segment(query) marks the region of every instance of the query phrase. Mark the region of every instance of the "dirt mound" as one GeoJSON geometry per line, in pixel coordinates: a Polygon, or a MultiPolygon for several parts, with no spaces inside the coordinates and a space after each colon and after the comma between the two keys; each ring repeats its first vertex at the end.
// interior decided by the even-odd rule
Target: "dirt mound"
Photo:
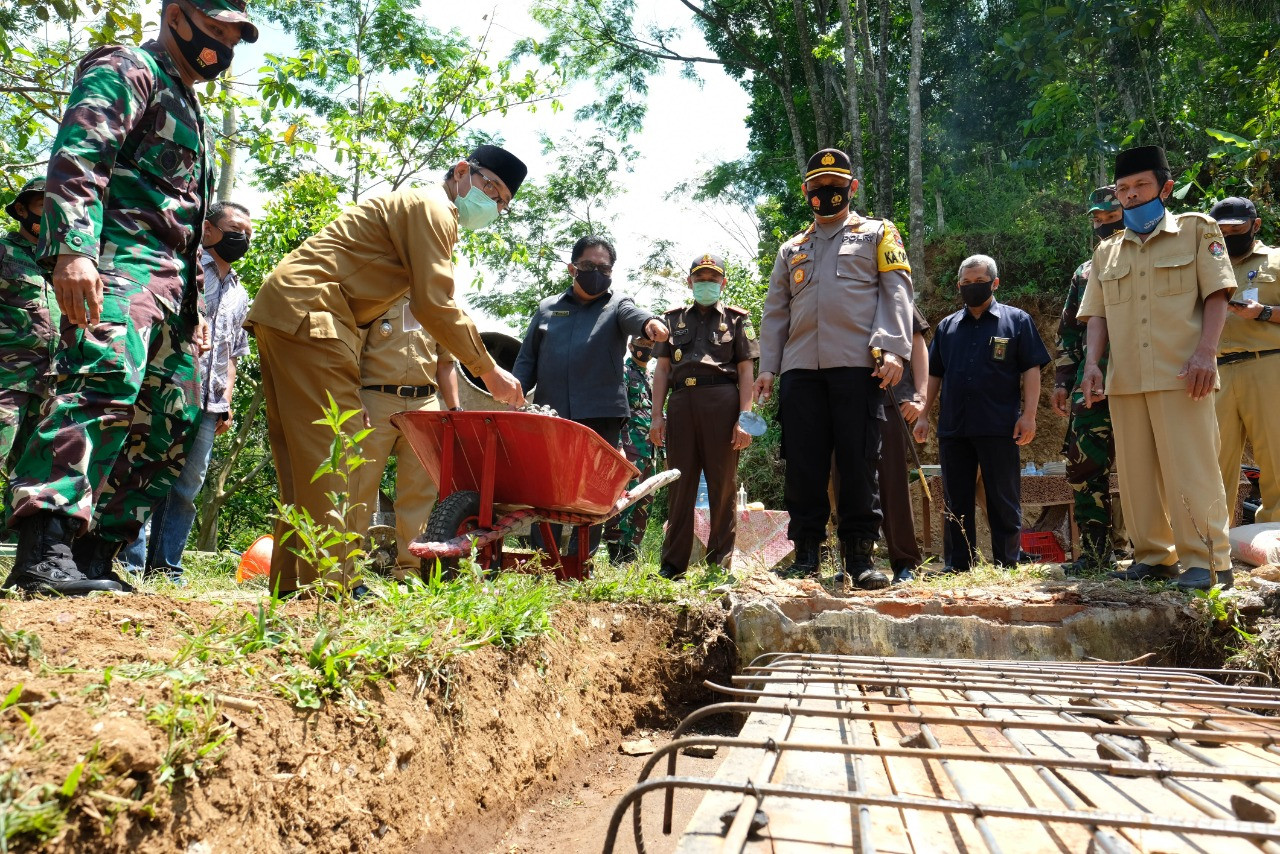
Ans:
{"type": "Polygon", "coordinates": [[[701,680],[731,666],[734,654],[719,628],[723,612],[663,606],[564,604],[556,613],[554,633],[511,650],[485,648],[455,659],[442,673],[401,676],[374,684],[364,713],[338,702],[301,710],[275,695],[247,690],[255,674],[221,667],[199,685],[172,672],[190,637],[212,622],[228,619],[226,606],[154,597],[0,603],[0,685],[19,687],[0,716],[0,781],[8,777],[7,817],[32,819],[37,801],[70,804],[65,828],[44,851],[447,851],[451,830],[487,815],[499,822],[519,811],[521,793],[586,752],[639,725],[661,725],[678,719],[686,702],[702,700],[701,680]]]}

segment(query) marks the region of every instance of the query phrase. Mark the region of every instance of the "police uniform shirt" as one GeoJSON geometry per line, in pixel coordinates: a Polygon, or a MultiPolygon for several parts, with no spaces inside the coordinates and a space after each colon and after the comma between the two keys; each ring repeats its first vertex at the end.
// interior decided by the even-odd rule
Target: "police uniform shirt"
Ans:
{"type": "Polygon", "coordinates": [[[657,316],[636,306],[631,297],[610,291],[588,303],[578,300],[571,286],[564,293],[542,300],[529,326],[512,372],[528,395],[531,389],[538,404],[552,407],[560,416],[574,420],[629,417],[623,362],[627,344],[631,338],[643,334],[645,325],[657,316]]]}
{"type": "MultiPolygon", "coordinates": [[[[1256,240],[1250,254],[1233,266],[1237,289],[1233,298],[1244,300],[1250,298],[1263,305],[1274,306],[1280,305],[1280,249],[1269,247],[1256,240]]],[[[1246,352],[1259,352],[1280,348],[1280,324],[1241,317],[1229,312],[1219,343],[1219,355],[1246,352]]]]}
{"type": "Polygon", "coordinates": [[[1133,231],[1126,229],[1100,242],[1094,253],[1089,278],[1077,317],[1104,317],[1108,322],[1110,353],[1105,386],[1108,395],[1121,395],[1186,389],[1186,379],[1177,375],[1199,344],[1202,330],[1204,299],[1221,290],[1235,290],[1235,281],[1219,225],[1209,217],[1200,213],[1166,214],[1144,244],[1133,231]]]}
{"type": "Polygon", "coordinates": [[[745,310],[718,302],[705,310],[696,305],[673,309],[665,313],[664,320],[670,331],[669,341],[655,343],[653,355],[671,359],[670,389],[680,389],[688,378],[725,376],[737,381],[737,363],[759,358],[759,348],[749,314],[745,310]]]}
{"type": "Polygon", "coordinates": [[[853,212],[844,223],[814,224],[781,246],[772,272],[761,323],[760,346],[761,356],[760,371],[778,374],[794,369],[818,369],[873,366],[872,346],[905,358],[910,357],[913,292],[909,266],[901,238],[895,226],[887,220],[865,219],[853,212]]]}
{"type": "Polygon", "coordinates": [[[408,299],[388,310],[365,330],[360,360],[361,382],[363,386],[389,385],[417,386],[438,385],[437,374],[439,366],[455,362],[454,358],[428,334],[410,310],[408,299]]]}
{"type": "Polygon", "coordinates": [[[942,378],[938,433],[939,438],[995,436],[1011,438],[1021,411],[1021,376],[1027,369],[1048,365],[1050,357],[1031,317],[1019,308],[1003,305],[994,299],[981,316],[975,318],[967,307],[943,319],[938,325],[929,351],[930,375],[942,378]]]}

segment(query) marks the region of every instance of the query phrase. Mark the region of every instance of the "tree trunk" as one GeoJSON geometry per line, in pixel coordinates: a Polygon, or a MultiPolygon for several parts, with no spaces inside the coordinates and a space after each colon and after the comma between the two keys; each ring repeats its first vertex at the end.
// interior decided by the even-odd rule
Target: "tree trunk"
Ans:
{"type": "Polygon", "coordinates": [[[921,0],[910,0],[912,14],[909,83],[909,217],[910,242],[908,246],[908,255],[918,294],[927,283],[925,267],[924,201],[922,167],[922,122],[920,98],[920,84],[922,41],[924,17],[921,0]]]}
{"type": "Polygon", "coordinates": [[[805,10],[806,0],[792,0],[796,23],[796,28],[801,50],[801,64],[814,116],[817,149],[827,148],[831,146],[831,135],[827,119],[821,83],[814,64],[815,60],[808,18],[805,10]]]}
{"type": "Polygon", "coordinates": [[[887,72],[890,13],[890,0],[879,0],[879,37],[877,65],[876,92],[878,127],[876,210],[877,215],[884,218],[892,218],[894,211],[894,198],[892,156],[892,127],[890,122],[887,72]]]}
{"type": "Polygon", "coordinates": [[[943,200],[941,192],[935,189],[934,193],[936,213],[936,229],[939,234],[945,232],[945,221],[943,200]]]}
{"type": "Polygon", "coordinates": [[[851,0],[840,0],[839,4],[844,38],[845,79],[847,120],[850,139],[848,150],[851,160],[854,175],[859,183],[855,193],[855,205],[860,210],[865,210],[866,200],[863,153],[862,128],[859,99],[855,41],[855,37],[852,20],[851,0]]]}
{"type": "Polygon", "coordinates": [[[880,102],[883,95],[876,84],[877,75],[876,71],[877,63],[876,55],[873,53],[870,32],[868,0],[857,0],[857,24],[862,46],[864,92],[874,101],[874,108],[869,106],[868,115],[875,154],[874,165],[874,180],[873,185],[877,191],[881,176],[879,165],[879,149],[881,137],[880,120],[883,111],[880,102]]]}
{"type": "Polygon", "coordinates": [[[196,548],[202,551],[216,551],[218,539],[218,518],[221,508],[263,468],[269,458],[265,455],[249,473],[233,480],[231,476],[238,458],[247,446],[254,423],[265,399],[264,387],[259,382],[247,409],[240,417],[236,434],[215,477],[206,482],[199,517],[196,548]]]}
{"type": "Polygon", "coordinates": [[[222,118],[222,131],[224,139],[225,151],[222,159],[216,193],[218,200],[225,201],[230,199],[235,183],[236,132],[237,128],[235,109],[230,86],[229,73],[220,80],[224,102],[222,118]]]}
{"type": "Polygon", "coordinates": [[[809,153],[804,139],[799,117],[794,98],[794,92],[785,63],[781,63],[783,74],[781,76],[771,73],[766,76],[779,87],[792,139],[797,165],[797,173],[802,177],[805,173],[809,153]]]}

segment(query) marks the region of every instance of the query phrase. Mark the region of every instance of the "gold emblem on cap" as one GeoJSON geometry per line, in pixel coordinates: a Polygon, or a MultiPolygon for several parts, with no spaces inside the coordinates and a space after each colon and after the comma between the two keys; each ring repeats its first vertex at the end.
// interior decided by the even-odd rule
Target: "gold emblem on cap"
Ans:
{"type": "Polygon", "coordinates": [[[678,348],[674,351],[673,357],[676,362],[680,361],[682,357],[682,350],[678,348]]]}
{"type": "Polygon", "coordinates": [[[714,259],[709,255],[704,255],[699,264],[710,265],[714,264],[714,259]]]}
{"type": "Polygon", "coordinates": [[[827,166],[834,165],[835,161],[833,154],[827,152],[820,161],[822,165],[827,166]]]}

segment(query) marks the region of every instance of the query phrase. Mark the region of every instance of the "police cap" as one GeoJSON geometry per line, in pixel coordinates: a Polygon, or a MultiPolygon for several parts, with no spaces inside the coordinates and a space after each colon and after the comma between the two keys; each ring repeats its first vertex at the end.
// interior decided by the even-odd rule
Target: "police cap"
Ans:
{"type": "Polygon", "coordinates": [[[1169,165],[1163,148],[1156,145],[1149,145],[1124,150],[1118,153],[1115,160],[1114,177],[1116,181],[1129,176],[1146,171],[1164,170],[1169,172],[1169,165]]]}
{"type": "Polygon", "coordinates": [[[834,175],[852,180],[853,177],[850,158],[843,150],[832,148],[828,148],[819,151],[810,157],[806,168],[805,181],[824,175],[834,175]]]}
{"type": "Polygon", "coordinates": [[[1251,200],[1240,197],[1228,197],[1215,204],[1210,211],[1210,216],[1217,221],[1219,225],[1225,225],[1252,224],[1258,216],[1255,205],[1251,200]]]}
{"type": "Polygon", "coordinates": [[[527,174],[527,166],[511,153],[498,146],[486,144],[477,147],[470,155],[468,159],[493,172],[500,178],[513,197],[527,174]]]}
{"type": "Polygon", "coordinates": [[[1116,197],[1116,191],[1114,186],[1099,187],[1091,192],[1088,200],[1089,206],[1086,213],[1091,214],[1095,212],[1108,212],[1120,209],[1120,204],[1116,197]]]}
{"type": "Polygon", "coordinates": [[[722,257],[712,254],[704,254],[699,256],[692,262],[689,273],[690,276],[699,271],[704,269],[711,270],[722,276],[725,275],[725,263],[722,257]]]}
{"type": "Polygon", "coordinates": [[[45,192],[46,182],[45,178],[36,178],[30,180],[25,184],[11,203],[5,207],[5,212],[15,219],[19,219],[16,211],[16,204],[20,202],[25,204],[30,197],[36,195],[41,195],[45,192]]]}
{"type": "Polygon", "coordinates": [[[244,42],[253,43],[257,41],[259,36],[258,30],[251,21],[246,12],[246,0],[187,0],[193,7],[208,16],[217,20],[229,23],[236,23],[241,25],[241,37],[244,42]]]}

